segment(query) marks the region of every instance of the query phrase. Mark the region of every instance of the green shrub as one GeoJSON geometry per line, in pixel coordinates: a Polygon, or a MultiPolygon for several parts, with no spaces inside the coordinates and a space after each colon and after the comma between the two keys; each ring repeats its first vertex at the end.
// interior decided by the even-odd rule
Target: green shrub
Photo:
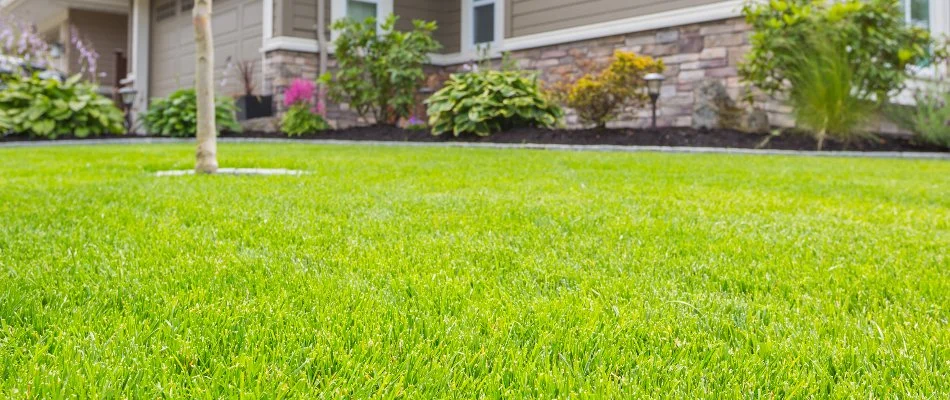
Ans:
{"type": "Polygon", "coordinates": [[[468,73],[453,74],[443,88],[427,99],[429,120],[434,136],[451,131],[456,136],[465,133],[473,133],[482,136],[510,128],[527,126],[548,127],[557,126],[563,116],[563,111],[543,93],[539,86],[536,74],[528,74],[518,71],[481,71],[468,73]]]}
{"type": "MultiPolygon", "coordinates": [[[[175,137],[195,137],[197,129],[197,106],[196,93],[194,89],[180,89],[166,98],[153,99],[144,117],[144,123],[150,133],[175,137]]],[[[215,110],[216,126],[219,133],[223,131],[240,132],[241,128],[235,116],[237,109],[233,99],[229,97],[217,96],[215,102],[215,110]]]]}
{"type": "Polygon", "coordinates": [[[124,115],[111,100],[98,94],[95,85],[83,82],[78,74],[62,82],[54,79],[42,79],[35,74],[29,77],[22,77],[15,75],[4,76],[5,87],[0,93],[0,132],[26,133],[32,137],[37,137],[54,139],[58,136],[71,134],[80,137],[94,136],[104,134],[120,134],[124,132],[124,115]]]}
{"type": "Polygon", "coordinates": [[[812,131],[820,151],[825,140],[829,136],[845,142],[850,142],[860,137],[869,136],[861,129],[875,109],[872,103],[855,96],[855,72],[850,65],[844,46],[826,41],[824,36],[819,33],[810,40],[810,51],[807,57],[801,57],[787,66],[787,78],[791,84],[788,99],[793,108],[793,113],[798,124],[812,131]]]}
{"type": "Polygon", "coordinates": [[[329,126],[322,116],[314,112],[308,104],[304,103],[299,103],[291,106],[284,114],[281,120],[281,131],[290,136],[300,136],[304,134],[327,130],[329,126]]]}
{"type": "Polygon", "coordinates": [[[665,68],[662,60],[657,61],[647,56],[639,56],[632,52],[616,51],[609,65],[598,68],[582,67],[584,74],[572,84],[562,84],[555,89],[568,107],[576,110],[581,121],[602,128],[622,111],[625,106],[640,107],[647,101],[646,82],[643,78],[646,74],[663,72],[665,68]],[[593,71],[600,68],[600,72],[593,71]]]}
{"type": "Polygon", "coordinates": [[[920,92],[916,97],[916,107],[912,108],[910,120],[911,128],[919,140],[944,147],[950,148],[950,85],[941,83],[920,92]]]}
{"type": "Polygon", "coordinates": [[[361,22],[344,19],[334,23],[333,28],[341,32],[334,43],[338,69],[334,75],[328,74],[320,78],[329,88],[328,94],[332,100],[349,104],[363,118],[372,117],[377,123],[395,125],[400,118],[408,117],[415,102],[415,96],[425,76],[422,68],[428,61],[428,54],[439,49],[440,45],[431,37],[437,26],[434,22],[413,21],[413,30],[409,32],[394,31],[396,16],[389,16],[377,30],[376,18],[369,18],[361,22]]]}
{"type": "Polygon", "coordinates": [[[739,68],[739,73],[745,80],[772,95],[783,93],[787,90],[790,69],[801,58],[810,54],[809,39],[815,31],[825,32],[825,40],[843,45],[842,51],[853,72],[851,78],[855,96],[861,99],[883,103],[893,94],[903,89],[908,76],[907,67],[930,61],[940,61],[946,57],[945,50],[934,50],[935,44],[928,31],[905,23],[903,14],[899,8],[899,0],[845,0],[838,2],[806,0],[773,0],[763,3],[748,3],[743,10],[746,20],[754,29],[751,39],[752,48],[739,68]]]}

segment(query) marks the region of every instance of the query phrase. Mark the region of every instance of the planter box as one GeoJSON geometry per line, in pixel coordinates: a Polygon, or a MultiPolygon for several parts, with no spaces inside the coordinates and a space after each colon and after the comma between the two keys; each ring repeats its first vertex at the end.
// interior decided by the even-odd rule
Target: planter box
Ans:
{"type": "Polygon", "coordinates": [[[273,116],[273,95],[257,96],[245,96],[247,95],[237,98],[236,104],[238,108],[237,115],[238,120],[241,121],[258,118],[269,117],[273,116]]]}

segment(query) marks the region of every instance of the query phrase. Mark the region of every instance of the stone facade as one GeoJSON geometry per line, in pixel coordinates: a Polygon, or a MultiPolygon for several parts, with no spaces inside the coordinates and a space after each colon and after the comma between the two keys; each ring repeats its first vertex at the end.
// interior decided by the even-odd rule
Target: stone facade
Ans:
{"type": "MultiPolygon", "coordinates": [[[[748,88],[738,78],[738,64],[750,47],[749,40],[751,29],[741,18],[732,19],[601,38],[515,52],[513,56],[523,69],[539,70],[543,80],[550,81],[574,70],[580,61],[590,60],[599,63],[608,63],[614,51],[621,50],[662,59],[666,66],[665,77],[658,105],[658,126],[692,127],[694,120],[694,111],[701,100],[698,93],[701,87],[712,82],[720,82],[725,88],[730,98],[746,108],[753,108],[740,101],[748,88]]],[[[755,96],[754,106],[767,112],[772,125],[792,126],[787,107],[761,96],[755,96]]],[[[647,127],[651,122],[650,108],[626,110],[617,120],[607,125],[614,127],[647,127]]],[[[577,117],[568,111],[567,123],[571,127],[580,127],[577,117]]]]}
{"type": "MultiPolygon", "coordinates": [[[[580,62],[588,60],[600,63],[607,63],[615,50],[631,51],[663,60],[667,67],[666,76],[658,106],[658,126],[692,126],[700,86],[715,80],[724,85],[730,97],[746,108],[751,108],[739,100],[747,89],[738,77],[738,63],[749,48],[750,27],[740,18],[731,19],[651,31],[633,33],[513,52],[512,56],[523,70],[537,70],[543,80],[550,82],[576,70],[580,62]]],[[[315,54],[286,51],[273,51],[265,54],[265,89],[275,94],[275,100],[279,103],[284,91],[295,78],[317,79],[318,58],[315,54]]],[[[756,95],[755,107],[765,110],[772,125],[793,126],[789,107],[756,95]]],[[[342,127],[366,124],[370,122],[360,119],[344,104],[329,104],[328,116],[332,125],[342,127]]],[[[626,110],[616,121],[609,123],[610,127],[645,127],[650,125],[650,108],[626,110]]],[[[445,67],[429,66],[427,72],[442,77],[459,69],[459,65],[445,67]]],[[[566,121],[569,128],[581,127],[576,115],[568,110],[566,121]]],[[[278,103],[277,108],[281,112],[284,106],[278,103]]],[[[331,57],[329,68],[335,67],[331,57]]]]}
{"type": "MultiPolygon", "coordinates": [[[[283,96],[287,88],[298,78],[313,82],[318,78],[319,66],[319,56],[313,53],[278,50],[265,53],[264,80],[265,92],[274,94],[275,109],[280,116],[286,109],[283,103],[283,96]]],[[[327,120],[333,128],[344,128],[369,124],[373,122],[362,119],[345,104],[327,103],[327,120]]],[[[336,66],[335,60],[331,58],[328,62],[328,68],[331,72],[336,66]]]]}

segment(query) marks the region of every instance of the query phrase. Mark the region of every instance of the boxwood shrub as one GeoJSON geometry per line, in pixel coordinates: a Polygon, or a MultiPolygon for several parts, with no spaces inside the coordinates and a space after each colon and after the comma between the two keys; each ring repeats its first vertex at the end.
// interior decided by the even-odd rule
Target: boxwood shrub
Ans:
{"type": "Polygon", "coordinates": [[[433,135],[440,135],[446,132],[451,132],[456,136],[465,133],[471,133],[483,136],[510,128],[531,126],[548,128],[558,126],[563,116],[563,111],[558,105],[550,100],[540,88],[536,74],[519,71],[504,71],[485,70],[476,72],[453,74],[442,89],[438,91],[427,100],[429,121],[433,135]]]}

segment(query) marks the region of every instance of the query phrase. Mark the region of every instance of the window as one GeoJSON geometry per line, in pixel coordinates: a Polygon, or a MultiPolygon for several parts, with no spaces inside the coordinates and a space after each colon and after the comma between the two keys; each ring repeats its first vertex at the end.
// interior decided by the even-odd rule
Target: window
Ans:
{"type": "Polygon", "coordinates": [[[901,7],[903,7],[905,16],[906,22],[922,28],[930,29],[930,0],[901,0],[901,7]]]}
{"type": "Polygon", "coordinates": [[[376,0],[347,0],[347,7],[346,15],[347,17],[357,21],[363,21],[367,18],[371,17],[375,18],[377,17],[378,5],[376,0]]]}
{"type": "Polygon", "coordinates": [[[473,44],[477,45],[490,43],[495,41],[495,14],[496,0],[472,0],[472,15],[473,21],[472,26],[473,44]]]}

